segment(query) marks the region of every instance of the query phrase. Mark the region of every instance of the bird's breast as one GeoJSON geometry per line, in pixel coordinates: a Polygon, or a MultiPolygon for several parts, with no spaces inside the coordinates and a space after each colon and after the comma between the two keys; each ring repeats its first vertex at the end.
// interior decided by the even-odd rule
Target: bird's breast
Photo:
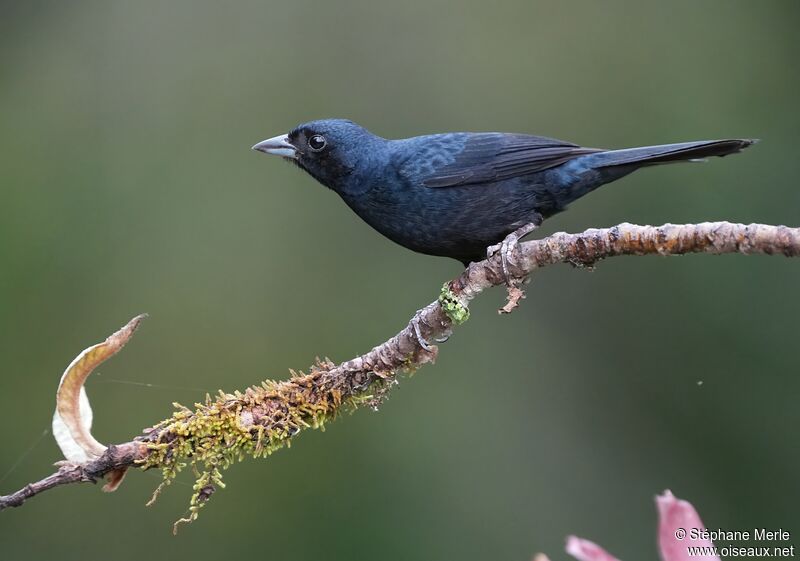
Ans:
{"type": "Polygon", "coordinates": [[[511,231],[528,222],[535,211],[536,197],[532,190],[521,185],[477,185],[446,189],[432,189],[402,181],[375,182],[370,190],[357,196],[342,195],[343,199],[364,221],[389,239],[414,251],[433,255],[453,257],[461,260],[472,259],[483,254],[486,247],[500,240],[511,231]]]}

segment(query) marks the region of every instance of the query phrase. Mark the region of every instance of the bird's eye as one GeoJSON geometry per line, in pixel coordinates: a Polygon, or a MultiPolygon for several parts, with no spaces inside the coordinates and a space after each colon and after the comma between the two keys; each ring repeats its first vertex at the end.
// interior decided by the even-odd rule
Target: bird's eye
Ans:
{"type": "Polygon", "coordinates": [[[313,151],[318,152],[325,148],[326,144],[326,139],[321,135],[316,134],[310,137],[308,141],[308,145],[313,151]]]}

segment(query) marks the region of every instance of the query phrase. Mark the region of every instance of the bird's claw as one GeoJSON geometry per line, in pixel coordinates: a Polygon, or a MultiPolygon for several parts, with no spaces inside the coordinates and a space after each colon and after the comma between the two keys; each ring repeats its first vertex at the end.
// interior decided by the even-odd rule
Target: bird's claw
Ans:
{"type": "MultiPolygon", "coordinates": [[[[428,341],[422,334],[420,324],[423,324],[429,328],[433,328],[420,314],[424,313],[424,308],[416,312],[410,323],[417,341],[420,347],[427,352],[436,352],[435,346],[431,345],[428,341]]],[[[446,331],[439,336],[432,339],[436,343],[442,343],[447,342],[452,334],[452,330],[448,328],[446,331]]]]}
{"type": "Polygon", "coordinates": [[[420,325],[420,319],[415,316],[411,321],[412,328],[413,328],[416,339],[421,348],[427,352],[431,352],[434,350],[431,346],[421,333],[420,325]]]}
{"type": "Polygon", "coordinates": [[[500,253],[502,270],[507,285],[511,286],[512,282],[509,270],[509,263],[511,260],[513,252],[518,249],[520,239],[527,235],[539,226],[535,223],[531,222],[508,234],[504,240],[487,248],[487,258],[490,258],[499,252],[500,253]]]}
{"type": "Polygon", "coordinates": [[[444,343],[448,341],[451,335],[451,333],[446,333],[438,337],[434,338],[435,343],[444,343]]]}

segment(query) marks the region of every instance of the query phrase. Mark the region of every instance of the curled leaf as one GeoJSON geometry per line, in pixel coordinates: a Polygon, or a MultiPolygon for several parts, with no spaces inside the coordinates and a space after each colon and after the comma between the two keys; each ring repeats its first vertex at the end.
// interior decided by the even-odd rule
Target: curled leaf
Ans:
{"type": "MultiPolygon", "coordinates": [[[[107,448],[93,437],[90,431],[92,423],[92,412],[84,386],[85,381],[94,369],[118,352],[130,339],[146,315],[138,315],[103,342],[90,347],[81,352],[67,368],[61,378],[56,396],[57,403],[53,419],[53,435],[66,460],[73,463],[83,464],[101,456],[107,448]]],[[[121,481],[125,471],[111,472],[108,476],[109,482],[103,490],[114,491],[121,481]]]]}

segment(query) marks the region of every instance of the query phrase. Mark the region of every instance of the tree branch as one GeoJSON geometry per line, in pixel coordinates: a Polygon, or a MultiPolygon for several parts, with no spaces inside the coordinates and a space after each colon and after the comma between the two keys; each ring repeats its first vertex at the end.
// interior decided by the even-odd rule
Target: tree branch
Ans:
{"type": "Polygon", "coordinates": [[[100,458],[82,465],[66,462],[57,462],[59,469],[49,476],[26,486],[10,495],[0,496],[0,510],[7,508],[21,506],[26,500],[43,492],[58,486],[72,483],[89,482],[94,483],[106,474],[118,469],[125,469],[147,455],[147,446],[136,442],[128,442],[123,444],[109,446],[100,458]]]}
{"type": "Polygon", "coordinates": [[[438,349],[426,341],[447,339],[453,327],[469,318],[468,303],[489,287],[506,284],[510,296],[501,312],[511,312],[523,296],[520,285],[535,270],[559,262],[588,267],[603,259],[621,255],[675,255],[691,253],[780,254],[789,257],[800,257],[800,228],[755,224],[747,225],[717,222],[685,225],[643,226],[624,224],[605,229],[591,229],[579,234],[557,233],[543,239],[521,243],[516,258],[509,265],[510,279],[504,277],[499,255],[471,265],[458,277],[443,286],[440,298],[418,311],[402,331],[367,353],[337,365],[327,361],[318,361],[307,374],[292,372],[291,379],[280,382],[268,381],[241,392],[225,393],[195,405],[195,410],[182,407],[170,418],[159,423],[131,441],[107,448],[101,457],[82,465],[64,463],[55,473],[12,494],[0,497],[0,510],[22,505],[27,499],[61,484],[96,481],[99,477],[135,466],[161,469],[165,479],[153,497],[188,463],[198,474],[190,509],[191,521],[217,487],[222,486],[221,471],[246,456],[265,456],[280,448],[305,427],[317,428],[346,408],[378,404],[399,371],[415,369],[435,359],[438,349]]]}

